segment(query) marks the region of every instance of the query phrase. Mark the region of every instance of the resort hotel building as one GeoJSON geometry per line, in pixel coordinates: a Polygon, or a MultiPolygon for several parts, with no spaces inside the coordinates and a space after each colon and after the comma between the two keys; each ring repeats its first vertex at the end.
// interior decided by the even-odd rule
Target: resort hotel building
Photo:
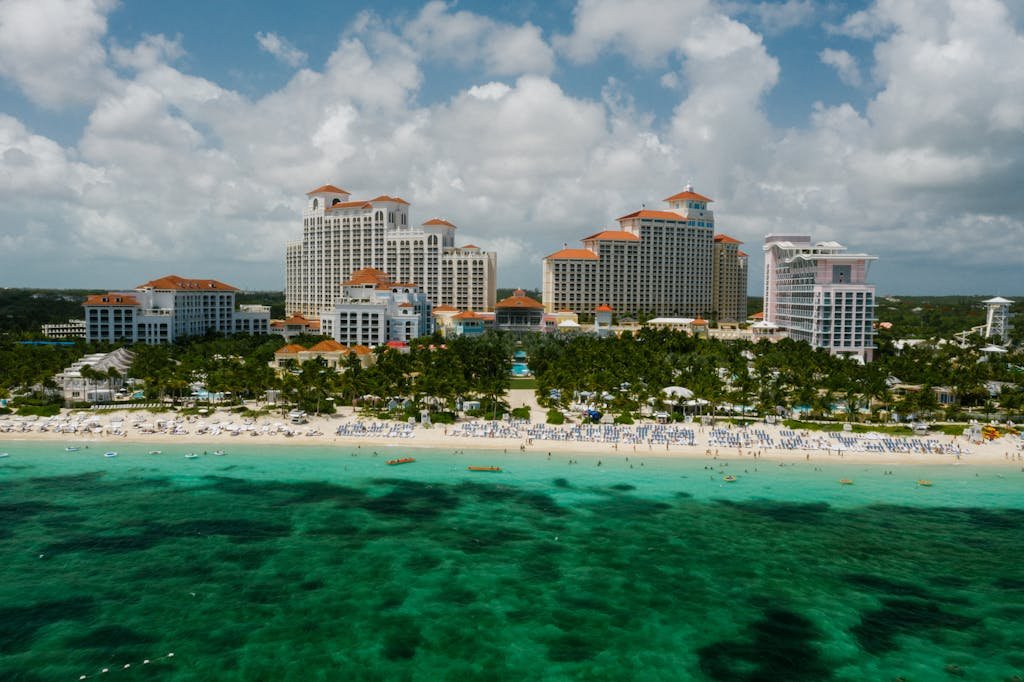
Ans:
{"type": "Polygon", "coordinates": [[[373,268],[364,268],[357,271],[343,285],[341,294],[330,308],[322,311],[319,316],[321,334],[331,336],[336,342],[349,346],[360,345],[370,347],[395,342],[407,343],[415,338],[433,333],[432,303],[420,286],[410,283],[394,283],[388,274],[373,268]]]}
{"type": "Polygon", "coordinates": [[[396,281],[414,283],[436,304],[450,305],[463,310],[493,310],[496,296],[496,254],[471,245],[455,247],[455,225],[441,218],[434,218],[417,227],[412,226],[409,217],[409,203],[398,197],[382,195],[370,200],[352,200],[348,192],[332,185],[325,185],[310,192],[302,216],[302,239],[286,244],[285,267],[285,312],[287,316],[298,314],[312,318],[331,308],[342,295],[342,286],[356,271],[366,268],[387,272],[396,281]]]}
{"type": "Polygon", "coordinates": [[[862,362],[871,362],[874,346],[875,287],[867,282],[868,267],[878,257],[860,253],[846,253],[846,247],[834,241],[813,243],[807,235],[767,235],[764,244],[764,323],[785,329],[790,338],[805,341],[814,347],[828,350],[831,354],[852,356],[862,362]]]}
{"type": "Polygon", "coordinates": [[[151,344],[170,343],[181,337],[203,335],[207,333],[228,334],[238,333],[265,334],[269,332],[270,310],[269,306],[247,306],[235,307],[236,288],[213,279],[189,279],[170,275],[140,285],[132,291],[90,295],[83,304],[86,323],[86,340],[91,341],[120,341],[151,344]]]}
{"type": "Polygon", "coordinates": [[[618,229],[601,231],[582,239],[583,248],[564,248],[544,258],[542,269],[543,298],[545,309],[550,312],[565,310],[589,314],[598,306],[611,306],[618,314],[657,316],[711,317],[721,321],[743,321],[746,316],[746,255],[738,250],[739,241],[721,234],[716,241],[714,214],[708,207],[712,200],[695,192],[688,185],[683,191],[665,199],[667,207],[661,210],[643,209],[618,218],[618,229]]]}

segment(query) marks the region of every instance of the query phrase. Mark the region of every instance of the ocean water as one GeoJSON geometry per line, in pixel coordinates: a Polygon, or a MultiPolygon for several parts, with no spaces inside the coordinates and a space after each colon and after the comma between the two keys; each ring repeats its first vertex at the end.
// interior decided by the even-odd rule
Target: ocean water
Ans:
{"type": "Polygon", "coordinates": [[[1024,674],[1024,475],[1018,467],[870,467],[840,462],[801,462],[783,467],[750,460],[661,460],[634,453],[580,456],[392,448],[369,442],[360,447],[286,447],[230,442],[227,455],[184,459],[191,446],[110,445],[65,453],[63,443],[0,442],[0,537],[0,679],[9,680],[145,679],[174,680],[893,680],[1005,680],[1024,674]],[[502,473],[469,473],[468,464],[502,466],[502,473]],[[409,454],[414,464],[388,467],[384,459],[409,454]]]}

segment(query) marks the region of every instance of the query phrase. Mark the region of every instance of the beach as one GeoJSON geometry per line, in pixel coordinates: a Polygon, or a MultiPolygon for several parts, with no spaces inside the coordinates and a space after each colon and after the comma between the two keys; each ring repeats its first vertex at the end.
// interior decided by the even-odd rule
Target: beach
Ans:
{"type": "Polygon", "coordinates": [[[201,415],[183,416],[173,412],[64,410],[59,416],[44,418],[0,416],[0,441],[58,440],[73,448],[95,442],[151,444],[155,450],[177,445],[182,451],[195,447],[226,449],[241,443],[328,445],[399,449],[492,449],[542,454],[565,453],[701,459],[732,458],[773,461],[843,461],[884,465],[972,465],[1020,467],[1024,456],[1024,439],[1009,435],[989,441],[972,442],[964,437],[932,433],[909,437],[870,433],[795,431],[776,424],[757,423],[744,427],[724,423],[713,427],[698,424],[572,425],[551,426],[535,421],[520,420],[500,421],[466,420],[451,424],[421,425],[364,418],[349,408],[334,415],[307,415],[305,423],[293,424],[285,415],[243,419],[224,409],[201,415]]]}

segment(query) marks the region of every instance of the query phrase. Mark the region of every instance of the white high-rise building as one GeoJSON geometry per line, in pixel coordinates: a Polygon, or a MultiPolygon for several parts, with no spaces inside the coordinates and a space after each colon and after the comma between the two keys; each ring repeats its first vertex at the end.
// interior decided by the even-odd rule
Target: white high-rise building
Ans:
{"type": "MultiPolygon", "coordinates": [[[[542,284],[544,308],[550,312],[567,310],[588,314],[600,305],[612,306],[619,314],[636,315],[734,318],[731,312],[724,314],[715,310],[713,300],[714,276],[714,214],[707,206],[712,200],[695,192],[688,185],[683,191],[665,199],[669,207],[662,210],[643,209],[618,218],[619,229],[601,231],[583,239],[583,248],[565,248],[546,257],[543,262],[542,284]]],[[[728,276],[723,272],[722,281],[729,283],[728,305],[723,304],[723,310],[733,311],[737,307],[740,289],[745,293],[747,283],[739,281],[741,270],[733,253],[728,276]]]]}
{"type": "Polygon", "coordinates": [[[342,285],[357,271],[368,267],[385,271],[397,281],[413,283],[420,287],[433,302],[467,309],[492,310],[495,299],[496,275],[496,255],[471,246],[456,247],[454,242],[455,224],[436,217],[415,228],[409,222],[409,203],[400,198],[382,195],[368,201],[352,201],[348,192],[332,185],[326,185],[309,192],[303,215],[303,239],[286,244],[285,313],[314,317],[332,307],[342,294],[342,285]]]}
{"type": "Polygon", "coordinates": [[[808,235],[769,235],[765,237],[764,304],[764,322],[785,329],[791,338],[805,341],[815,348],[827,349],[831,354],[851,355],[863,362],[870,362],[873,357],[874,337],[875,286],[867,282],[868,267],[878,257],[860,253],[846,253],[846,247],[834,241],[813,243],[808,235]]]}

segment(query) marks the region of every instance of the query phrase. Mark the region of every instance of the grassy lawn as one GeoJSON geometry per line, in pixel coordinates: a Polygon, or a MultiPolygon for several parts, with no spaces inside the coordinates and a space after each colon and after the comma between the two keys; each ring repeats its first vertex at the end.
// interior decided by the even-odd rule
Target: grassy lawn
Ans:
{"type": "Polygon", "coordinates": [[[531,377],[525,378],[512,378],[510,381],[510,389],[528,389],[535,390],[537,386],[537,382],[535,378],[531,377]]]}
{"type": "MultiPolygon", "coordinates": [[[[911,427],[893,425],[859,424],[853,423],[852,427],[853,433],[866,433],[871,432],[884,433],[892,435],[906,436],[913,435],[911,427]]],[[[834,422],[818,423],[793,420],[785,420],[784,425],[788,428],[799,430],[834,432],[840,432],[844,430],[844,422],[834,422]]]]}

